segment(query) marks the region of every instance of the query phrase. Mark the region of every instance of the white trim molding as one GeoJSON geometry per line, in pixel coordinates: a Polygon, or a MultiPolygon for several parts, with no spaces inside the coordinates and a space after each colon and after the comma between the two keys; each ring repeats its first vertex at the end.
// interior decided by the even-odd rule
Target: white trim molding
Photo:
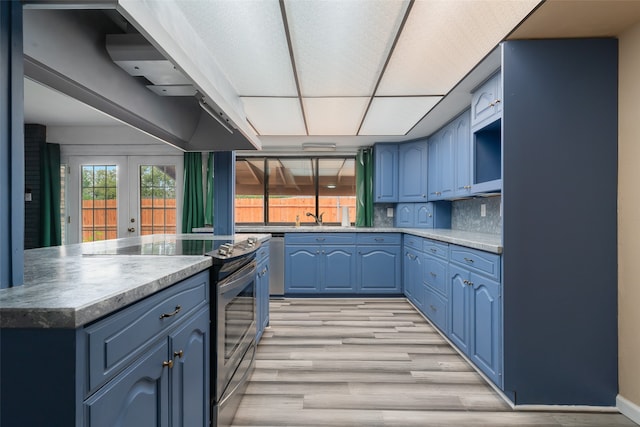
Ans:
{"type": "Polygon", "coordinates": [[[624,415],[636,423],[640,425],[640,406],[619,395],[617,395],[616,399],[616,403],[619,411],[624,415]]]}

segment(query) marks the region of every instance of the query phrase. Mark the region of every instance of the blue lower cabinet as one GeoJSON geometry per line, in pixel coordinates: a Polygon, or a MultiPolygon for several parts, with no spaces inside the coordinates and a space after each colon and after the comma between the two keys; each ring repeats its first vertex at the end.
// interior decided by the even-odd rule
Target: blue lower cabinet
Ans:
{"type": "Polygon", "coordinates": [[[316,293],[320,291],[320,249],[318,245],[302,246],[287,245],[285,249],[285,293],[316,293]]]}
{"type": "Polygon", "coordinates": [[[356,276],[356,253],[355,246],[327,246],[321,247],[321,256],[319,260],[321,264],[321,276],[320,291],[327,293],[351,293],[355,292],[356,276]]]}
{"type": "Polygon", "coordinates": [[[357,248],[357,271],[358,273],[357,292],[364,294],[400,294],[402,287],[401,276],[402,278],[402,256],[401,247],[398,245],[381,246],[359,245],[357,248]]]}
{"type": "Polygon", "coordinates": [[[503,350],[502,337],[502,319],[501,283],[471,272],[467,269],[452,263],[449,267],[450,304],[449,325],[449,337],[454,344],[469,357],[481,371],[498,386],[502,387],[502,354],[503,350]]]}
{"type": "Polygon", "coordinates": [[[469,354],[470,339],[469,324],[470,320],[469,297],[468,281],[469,276],[469,272],[454,265],[449,265],[449,286],[450,292],[449,296],[450,308],[449,337],[454,344],[465,354],[469,354]]]}
{"type": "Polygon", "coordinates": [[[404,274],[403,280],[405,295],[419,310],[424,311],[425,286],[423,282],[424,266],[424,257],[423,253],[409,247],[405,246],[404,251],[404,266],[403,270],[404,274]]]}
{"type": "Polygon", "coordinates": [[[85,426],[90,427],[107,427],[118,426],[127,427],[150,426],[169,427],[169,376],[170,372],[168,366],[163,366],[168,357],[169,349],[167,340],[164,340],[149,350],[131,366],[106,385],[84,403],[85,426]]]}
{"type": "Polygon", "coordinates": [[[433,290],[430,286],[426,286],[425,291],[425,296],[424,313],[433,323],[436,326],[444,333],[448,334],[448,300],[437,292],[433,290]]]}
{"type": "Polygon", "coordinates": [[[497,384],[501,386],[502,359],[501,298],[501,284],[493,280],[471,273],[470,278],[470,301],[471,341],[470,358],[487,376],[497,384]]]}
{"type": "Polygon", "coordinates": [[[125,427],[186,425],[207,425],[209,421],[209,313],[207,306],[170,334],[168,338],[162,338],[131,365],[84,402],[84,418],[86,427],[107,427],[116,425],[125,427]]]}
{"type": "Polygon", "coordinates": [[[355,292],[356,276],[356,260],[355,245],[312,245],[308,246],[288,245],[285,249],[285,294],[354,293],[355,292]]]}

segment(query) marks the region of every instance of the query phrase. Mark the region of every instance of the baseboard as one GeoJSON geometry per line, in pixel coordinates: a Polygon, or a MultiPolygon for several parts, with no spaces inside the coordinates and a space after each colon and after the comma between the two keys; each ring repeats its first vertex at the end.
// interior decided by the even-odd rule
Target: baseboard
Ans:
{"type": "Polygon", "coordinates": [[[640,406],[617,394],[616,401],[617,407],[620,412],[628,418],[640,425],[640,406]]]}
{"type": "Polygon", "coordinates": [[[578,405],[535,405],[526,404],[522,405],[514,405],[514,410],[527,411],[557,412],[585,412],[608,413],[617,413],[619,412],[618,408],[611,406],[600,406],[578,405]]]}

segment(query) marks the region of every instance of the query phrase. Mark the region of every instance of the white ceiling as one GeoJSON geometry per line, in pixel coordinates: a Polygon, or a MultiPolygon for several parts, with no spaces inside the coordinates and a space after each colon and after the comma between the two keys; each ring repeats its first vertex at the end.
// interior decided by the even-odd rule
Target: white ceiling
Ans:
{"type": "MultiPolygon", "coordinates": [[[[378,141],[400,141],[428,135],[469,96],[470,84],[460,85],[465,76],[505,38],[529,38],[614,36],[640,20],[640,1],[612,0],[548,0],[520,25],[521,21],[538,5],[539,0],[426,0],[336,0],[316,1],[284,0],[282,8],[277,0],[210,1],[200,0],[176,0],[179,9],[201,39],[244,105],[244,113],[258,134],[264,149],[299,148],[302,142],[337,142],[338,148],[363,146],[378,141]]],[[[121,123],[72,99],[25,79],[25,121],[55,126],[109,126],[121,123]]]]}

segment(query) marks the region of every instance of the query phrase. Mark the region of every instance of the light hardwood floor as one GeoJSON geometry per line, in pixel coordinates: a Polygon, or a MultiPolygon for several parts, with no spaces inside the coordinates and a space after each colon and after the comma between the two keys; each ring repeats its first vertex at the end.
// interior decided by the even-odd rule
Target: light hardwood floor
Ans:
{"type": "Polygon", "coordinates": [[[602,413],[530,412],[514,411],[500,397],[409,303],[402,299],[288,299],[280,301],[271,301],[270,327],[266,331],[258,347],[256,368],[234,420],[234,426],[459,426],[636,426],[622,414],[602,413]]]}

